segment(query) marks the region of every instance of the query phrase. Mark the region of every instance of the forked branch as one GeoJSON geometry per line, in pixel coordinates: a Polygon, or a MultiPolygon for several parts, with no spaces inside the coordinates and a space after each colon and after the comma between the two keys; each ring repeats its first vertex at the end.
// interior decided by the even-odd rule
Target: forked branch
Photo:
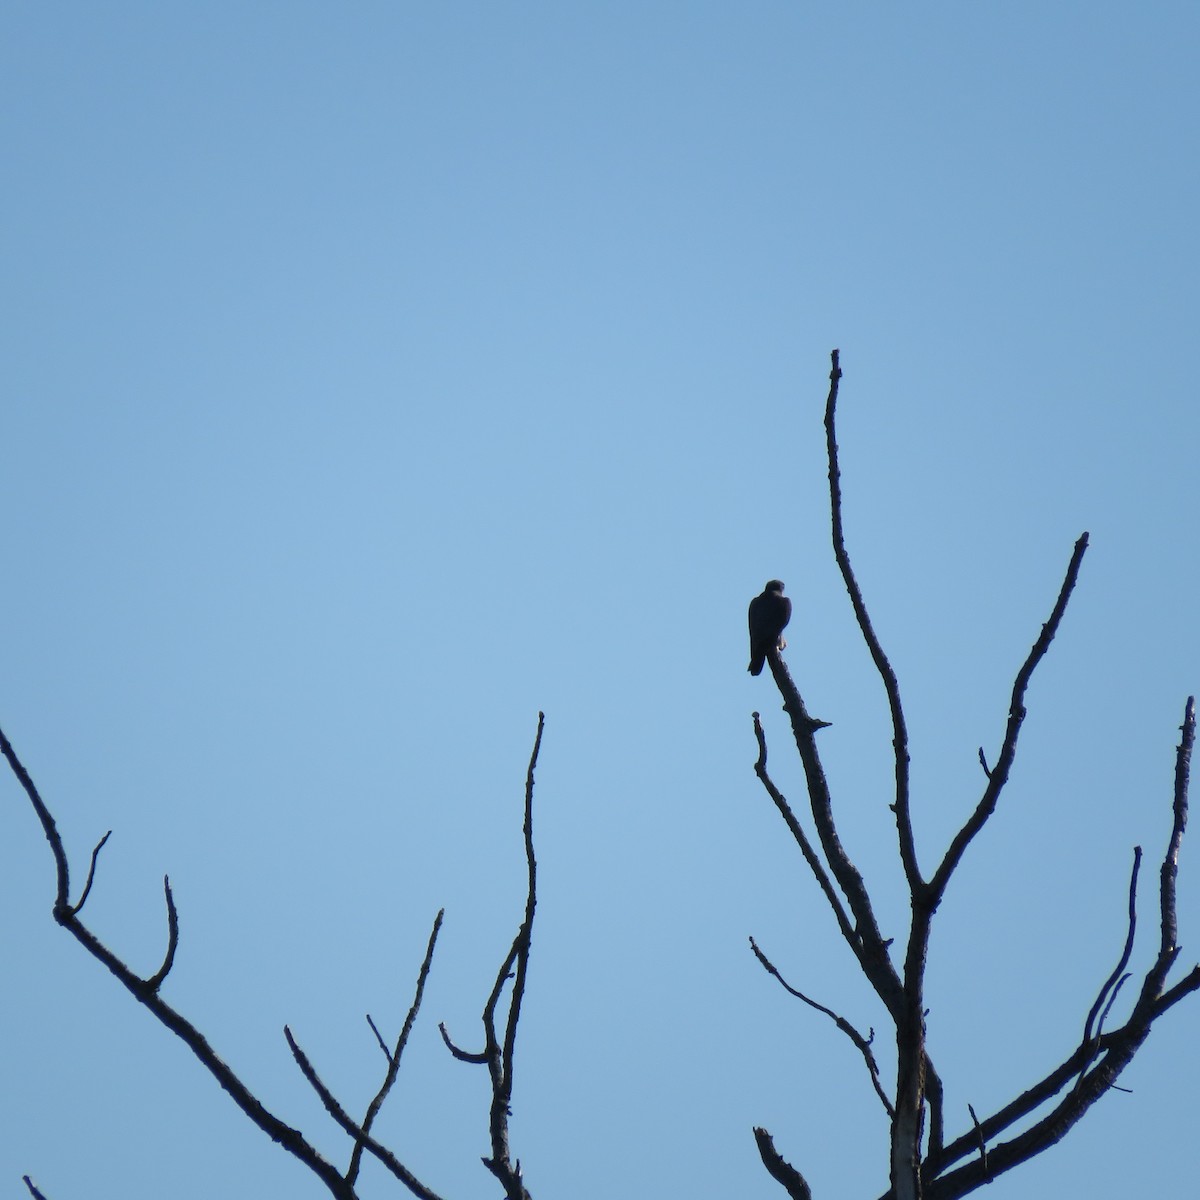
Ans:
{"type": "Polygon", "coordinates": [[[42,826],[55,861],[57,881],[53,918],[116,977],[132,996],[190,1049],[197,1060],[206,1068],[252,1122],[317,1176],[337,1200],[355,1200],[355,1194],[337,1169],[316,1150],[298,1130],[293,1129],[268,1110],[212,1048],[202,1032],[159,996],[159,989],[172,964],[178,940],[178,920],[170,890],[166,884],[169,932],[167,954],[158,972],[146,980],[137,974],[82,923],[77,908],[69,904],[69,872],[67,856],[56,823],[8,739],[0,730],[0,749],[27,795],[42,826]]]}
{"type": "Polygon", "coordinates": [[[491,1155],[481,1160],[504,1187],[506,1200],[533,1200],[524,1185],[519,1159],[512,1158],[509,1135],[517,1032],[527,980],[536,902],[536,860],[533,838],[533,807],[534,779],[544,727],[544,713],[539,712],[537,730],[526,776],[523,830],[527,869],[527,892],[524,916],[510,949],[500,967],[482,1014],[485,1039],[484,1049],[479,1053],[462,1050],[452,1040],[443,1022],[439,1027],[445,1044],[457,1060],[488,1066],[492,1091],[489,1124],[491,1155]],[[510,981],[508,1011],[503,1023],[503,1035],[497,1030],[497,1011],[501,997],[510,981]]]}
{"type": "Polygon", "coordinates": [[[953,839],[930,884],[931,902],[935,908],[941,899],[951,876],[960,862],[967,847],[993,813],[1010,773],[1015,758],[1019,734],[1026,715],[1024,700],[1032,676],[1054,639],[1077,581],[1083,558],[1088,546],[1088,533],[1084,532],[1077,541],[1053,610],[1016,677],[1013,688],[1005,734],[999,757],[989,773],[985,790],[974,812],[953,839]]]}

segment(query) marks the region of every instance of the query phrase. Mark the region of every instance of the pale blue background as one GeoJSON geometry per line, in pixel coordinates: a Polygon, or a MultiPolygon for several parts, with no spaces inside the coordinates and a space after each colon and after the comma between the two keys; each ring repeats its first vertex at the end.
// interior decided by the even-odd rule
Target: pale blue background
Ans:
{"type": "MultiPolygon", "coordinates": [[[[521,912],[521,785],[539,707],[549,714],[536,802],[543,885],[515,1096],[514,1145],[537,1198],[782,1196],[758,1163],[749,1127],[763,1122],[822,1199],[877,1196],[886,1184],[885,1120],[850,1044],[767,979],[745,945],[753,933],[792,980],[864,1027],[885,1024],[753,772],[752,709],[765,712],[777,781],[799,804],[802,780],[773,688],[746,675],[745,602],[776,574],[796,601],[788,660],[814,711],[835,723],[821,742],[847,844],[875,890],[885,931],[902,938],[906,913],[890,818],[887,711],[829,553],[821,420],[831,347],[844,354],[842,438],[849,543],[909,709],[920,854],[927,869],[979,795],[978,745],[997,751],[1013,674],[1049,611],[1076,536],[1093,541],[1066,625],[1032,688],[1021,758],[1002,808],[949,892],[930,950],[930,1044],[948,1087],[948,1135],[1007,1100],[1069,1052],[1121,947],[1131,846],[1147,847],[1138,971],[1155,944],[1154,888],[1184,697],[1198,688],[1196,330],[1200,15],[1192,4],[54,4],[12,0],[0,16],[0,99],[4,116],[0,719],[59,818],[81,883],[91,845],[112,827],[87,920],[140,970],[155,970],[165,941],[160,876],[171,873],[184,932],[165,996],[195,1020],[268,1105],[343,1162],[348,1151],[291,1063],[280,1030],[286,1020],[350,1107],[362,1112],[384,1068],[362,1014],[397,1029],[435,910],[449,910],[426,1004],[380,1134],[447,1198],[488,1197],[485,1073],[448,1060],[435,1022],[474,1044],[482,1002],[521,912]]],[[[243,1119],[204,1071],[51,922],[53,864],[22,793],[0,781],[0,1195],[20,1196],[26,1171],[55,1199],[319,1197],[324,1189],[243,1119]]],[[[1196,1188],[1200,998],[1166,1017],[1115,1093],[1057,1149],[990,1187],[989,1200],[1188,1195],[1196,1188]]],[[[1184,969],[1200,954],[1200,852],[1187,844],[1180,898],[1184,969]]],[[[397,1194],[370,1166],[363,1195],[397,1194]]]]}

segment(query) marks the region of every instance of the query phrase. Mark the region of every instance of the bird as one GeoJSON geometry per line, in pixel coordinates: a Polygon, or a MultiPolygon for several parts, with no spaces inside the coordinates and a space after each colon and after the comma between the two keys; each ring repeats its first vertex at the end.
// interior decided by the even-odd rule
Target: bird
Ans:
{"type": "Polygon", "coordinates": [[[781,634],[791,618],[792,601],[783,595],[784,583],[778,580],[770,580],[766,584],[762,593],[751,600],[748,613],[751,658],[748,669],[751,674],[757,676],[762,672],[768,651],[773,648],[783,649],[787,645],[781,634]]]}

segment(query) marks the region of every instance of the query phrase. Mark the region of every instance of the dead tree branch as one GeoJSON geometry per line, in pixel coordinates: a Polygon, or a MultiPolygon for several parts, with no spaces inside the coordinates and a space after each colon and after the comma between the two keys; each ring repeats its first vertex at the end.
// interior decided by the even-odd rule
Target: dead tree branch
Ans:
{"type": "Polygon", "coordinates": [[[504,1188],[506,1200],[533,1200],[523,1182],[520,1161],[512,1159],[509,1134],[517,1031],[527,979],[536,902],[536,860],[533,838],[533,805],[534,779],[544,728],[544,713],[539,713],[537,729],[526,777],[523,831],[527,868],[527,894],[524,916],[510,949],[500,967],[482,1014],[485,1038],[484,1050],[477,1053],[462,1050],[454,1044],[443,1022],[439,1027],[445,1044],[457,1060],[488,1066],[492,1091],[489,1122],[491,1155],[481,1160],[504,1188]],[[502,1038],[497,1029],[497,1010],[506,986],[512,982],[502,1038]]]}
{"type": "MultiPolygon", "coordinates": [[[[202,1033],[190,1021],[162,999],[159,993],[173,964],[179,941],[178,913],[168,879],[163,879],[168,916],[168,947],[162,964],[155,974],[144,980],[83,924],[78,914],[90,890],[97,855],[107,836],[92,853],[92,870],[78,905],[69,905],[69,869],[67,856],[56,823],[8,739],[0,729],[0,749],[23,788],[41,824],[55,861],[57,881],[53,919],[77,940],[87,952],[104,965],[141,1005],[182,1041],[253,1124],[305,1166],[324,1184],[335,1200],[357,1200],[354,1187],[300,1132],[285,1123],[267,1108],[217,1054],[202,1033]]],[[[395,1172],[386,1151],[351,1121],[351,1134],[395,1172]]],[[[419,1184],[415,1193],[425,1200],[440,1200],[435,1193],[419,1184]]],[[[31,1194],[38,1195],[35,1187],[26,1179],[31,1194]]]]}
{"type": "Polygon", "coordinates": [[[769,1174],[783,1186],[791,1200],[812,1200],[811,1189],[802,1175],[776,1151],[772,1137],[765,1128],[755,1127],[753,1131],[761,1158],[769,1174]]]}
{"type": "MultiPolygon", "coordinates": [[[[414,998],[394,1047],[389,1052],[370,1016],[367,1018],[388,1059],[388,1069],[381,1087],[371,1102],[361,1125],[364,1134],[369,1135],[373,1124],[398,1075],[401,1058],[420,1008],[444,914],[444,908],[437,913],[427,945],[426,952],[419,971],[414,998]]],[[[347,1181],[352,1187],[356,1182],[360,1168],[365,1143],[359,1139],[355,1144],[346,1176],[347,1181]]]]}
{"type": "Polygon", "coordinates": [[[874,1030],[870,1031],[870,1037],[864,1037],[854,1026],[838,1013],[814,1000],[789,984],[751,936],[749,940],[753,952],[764,969],[777,980],[788,993],[830,1018],[834,1023],[849,1039],[863,1057],[873,1087],[889,1117],[894,1117],[894,1108],[880,1082],[879,1070],[872,1048],[874,1030]]]}
{"type": "MultiPolygon", "coordinates": [[[[308,1057],[295,1040],[289,1027],[284,1026],[284,1034],[295,1061],[333,1119],[356,1143],[372,1153],[387,1170],[421,1200],[441,1200],[438,1194],[421,1183],[396,1157],[389,1149],[381,1144],[352,1119],[320,1078],[308,1057]]],[[[351,1184],[342,1179],[343,1186],[348,1189],[347,1195],[354,1195],[351,1184]]]]}
{"type": "Polygon", "coordinates": [[[895,812],[902,861],[910,889],[915,893],[924,887],[918,864],[911,821],[908,735],[896,674],[876,634],[845,547],[842,509],[841,476],[835,427],[838,386],[842,375],[839,352],[836,348],[831,353],[830,387],[826,405],[825,417],[833,549],[861,631],[877,670],[884,684],[892,720],[895,767],[895,812]]]}
{"type": "Polygon", "coordinates": [[[930,884],[931,900],[934,907],[940,902],[953,871],[957,868],[967,847],[993,813],[1010,774],[1015,757],[1020,730],[1027,713],[1024,703],[1026,691],[1033,674],[1054,639],[1077,581],[1083,558],[1088,546],[1089,535],[1085,531],[1077,541],[1053,610],[1016,677],[1012,693],[1006,730],[999,757],[988,775],[987,785],[976,809],[953,839],[930,884]]]}

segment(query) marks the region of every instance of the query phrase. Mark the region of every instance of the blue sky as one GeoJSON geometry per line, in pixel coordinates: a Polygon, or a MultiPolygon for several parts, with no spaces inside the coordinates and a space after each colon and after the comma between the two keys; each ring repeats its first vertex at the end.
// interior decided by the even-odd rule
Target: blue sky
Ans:
{"type": "MultiPolygon", "coordinates": [[[[280,1030],[286,1021],[353,1109],[372,1096],[382,1063],[362,1014],[398,1029],[435,911],[448,911],[424,1011],[380,1132],[428,1183],[449,1197],[489,1195],[483,1073],[448,1060],[435,1023],[473,1041],[484,997],[521,914],[521,785],[539,708],[548,714],[536,803],[543,886],[515,1097],[514,1144],[537,1197],[781,1195],[757,1162],[749,1127],[765,1123],[821,1196],[875,1196],[886,1186],[885,1124],[852,1048],[765,977],[746,948],[752,933],[792,980],[863,1027],[885,1023],[753,774],[752,709],[763,710],[778,784],[799,803],[802,781],[770,683],[745,675],[745,604],[769,577],[783,577],[796,604],[787,657],[813,711],[834,722],[821,743],[845,837],[897,937],[906,917],[888,800],[888,713],[829,553],[821,418],[832,346],[845,368],[840,427],[849,547],[909,709],[919,850],[928,868],[979,795],[976,747],[997,748],[1013,674],[1045,620],[1078,533],[1093,541],[1064,628],[1032,688],[1020,760],[1000,813],[970,854],[935,924],[929,982],[931,1047],[947,1085],[950,1130],[1002,1104],[1068,1052],[1121,947],[1131,846],[1155,864],[1166,841],[1176,728],[1200,677],[1196,516],[1199,16],[1187,4],[825,5],[46,5],[15,2],[0,17],[3,404],[4,642],[0,719],[57,816],[81,879],[93,844],[113,828],[87,915],[95,930],[148,975],[162,956],[161,874],[170,872],[183,923],[180,956],[165,991],[280,1115],[341,1159],[348,1151],[291,1063],[280,1030]]],[[[53,865],[20,791],[2,781],[0,1178],[12,1196],[29,1172],[54,1200],[107,1196],[321,1196],[320,1186],[244,1121],[204,1072],[52,924],[53,865]]],[[[1192,1181],[1200,1002],[1167,1016],[1115,1093],[1058,1148],[990,1188],[990,1200],[1181,1193],[1192,1181]]],[[[1185,844],[1180,909],[1184,964],[1200,945],[1200,872],[1185,844]]],[[[1154,921],[1149,869],[1135,967],[1147,964],[1154,921]]],[[[363,1194],[393,1194],[369,1167],[363,1194]]]]}

